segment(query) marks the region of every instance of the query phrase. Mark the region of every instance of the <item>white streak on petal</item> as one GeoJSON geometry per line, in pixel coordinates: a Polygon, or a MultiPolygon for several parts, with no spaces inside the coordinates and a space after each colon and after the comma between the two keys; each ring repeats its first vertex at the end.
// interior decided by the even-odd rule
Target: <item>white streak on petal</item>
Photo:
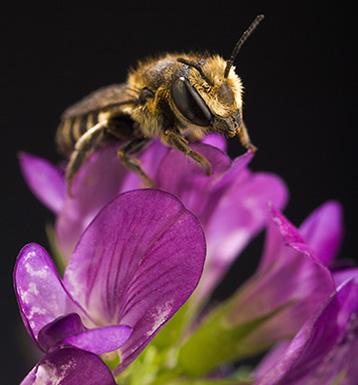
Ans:
{"type": "Polygon", "coordinates": [[[76,364],[72,359],[65,364],[62,365],[58,368],[52,364],[46,361],[38,367],[36,375],[36,379],[33,385],[59,385],[65,378],[67,374],[68,370],[74,368],[76,364]]]}
{"type": "Polygon", "coordinates": [[[153,323],[152,327],[147,333],[148,336],[150,336],[165,322],[168,317],[168,316],[171,311],[173,306],[172,302],[168,301],[164,305],[156,307],[154,312],[152,314],[153,323]]]}
{"type": "MultiPolygon", "coordinates": [[[[48,266],[45,265],[43,266],[39,269],[38,270],[34,269],[33,265],[30,264],[32,263],[25,263],[25,268],[28,274],[33,277],[37,277],[43,279],[45,279],[48,274],[49,270],[48,266]]],[[[25,261],[29,259],[33,253],[28,253],[30,254],[26,256],[25,261]]]]}

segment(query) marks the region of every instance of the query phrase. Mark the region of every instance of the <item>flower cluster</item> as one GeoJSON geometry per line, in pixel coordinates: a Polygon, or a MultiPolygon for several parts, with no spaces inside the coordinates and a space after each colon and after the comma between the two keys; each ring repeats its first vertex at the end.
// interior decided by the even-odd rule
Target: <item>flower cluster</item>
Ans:
{"type": "Polygon", "coordinates": [[[213,174],[209,177],[195,164],[180,153],[153,142],[142,154],[141,163],[156,184],[156,189],[146,189],[139,178],[122,167],[117,158],[115,148],[110,145],[99,150],[86,161],[73,182],[72,194],[68,194],[62,168],[26,153],[20,156],[21,169],[31,190],[55,215],[53,243],[60,274],[45,249],[36,244],[29,244],[20,251],[14,271],[14,282],[20,310],[25,326],[44,356],[23,381],[22,385],[72,385],[82,383],[89,385],[125,384],[156,385],[237,385],[242,384],[265,385],[355,385],[358,374],[354,359],[358,350],[358,269],[333,270],[332,266],[342,239],[342,211],[338,202],[327,202],[310,215],[298,229],[281,214],[287,199],[287,190],[283,181],[275,174],[250,171],[251,151],[233,160],[226,155],[224,140],[217,136],[209,136],[194,148],[212,163],[213,174]],[[221,304],[207,306],[210,295],[243,249],[262,229],[266,229],[266,238],[262,257],[256,273],[229,298],[221,304]],[[267,352],[256,368],[245,370],[240,361],[267,352]]]}

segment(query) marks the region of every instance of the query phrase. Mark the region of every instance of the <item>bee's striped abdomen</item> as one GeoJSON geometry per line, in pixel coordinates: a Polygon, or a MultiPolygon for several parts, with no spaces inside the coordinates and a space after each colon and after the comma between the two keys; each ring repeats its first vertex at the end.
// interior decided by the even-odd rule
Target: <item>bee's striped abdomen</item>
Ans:
{"type": "Polygon", "coordinates": [[[98,122],[98,112],[90,112],[90,113],[82,115],[64,118],[61,122],[57,130],[56,139],[57,144],[61,153],[65,155],[71,154],[74,149],[76,143],[81,136],[98,122]]]}

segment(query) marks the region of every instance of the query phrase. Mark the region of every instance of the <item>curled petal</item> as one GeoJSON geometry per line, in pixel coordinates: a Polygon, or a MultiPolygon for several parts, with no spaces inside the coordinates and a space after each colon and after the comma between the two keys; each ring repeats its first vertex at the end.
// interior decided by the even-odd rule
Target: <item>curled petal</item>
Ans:
{"type": "Polygon", "coordinates": [[[56,167],[49,162],[41,158],[25,153],[20,153],[19,158],[21,170],[24,177],[29,187],[36,197],[46,206],[55,213],[58,214],[61,210],[63,206],[65,197],[65,184],[63,172],[57,167],[56,167]]]}
{"type": "Polygon", "coordinates": [[[254,152],[248,151],[246,153],[236,158],[231,162],[230,167],[217,184],[219,188],[223,188],[228,186],[231,187],[234,185],[237,187],[241,185],[247,178],[250,174],[248,167],[249,164],[252,160],[254,156],[254,152]]]}
{"type": "Polygon", "coordinates": [[[271,220],[269,223],[266,236],[264,253],[261,259],[259,269],[261,271],[269,270],[276,262],[279,256],[285,255],[287,251],[289,252],[295,248],[295,245],[299,245],[299,250],[310,255],[312,250],[305,244],[301,235],[294,225],[289,222],[274,206],[271,206],[271,220]],[[287,245],[293,246],[287,249],[287,245]]]}
{"type": "Polygon", "coordinates": [[[105,207],[98,215],[83,234],[65,272],[65,283],[76,300],[85,307],[93,318],[102,324],[125,324],[133,329],[132,335],[120,350],[122,354],[122,367],[127,365],[144,347],[169,318],[174,314],[190,295],[196,286],[203,268],[205,252],[205,242],[202,230],[196,218],[186,210],[179,200],[170,194],[155,190],[138,190],[122,194],[105,207]]]}
{"type": "Polygon", "coordinates": [[[20,251],[14,271],[14,284],[18,302],[22,318],[27,329],[31,336],[36,340],[41,329],[52,322],[59,317],[71,311],[82,314],[82,309],[75,304],[64,287],[59,276],[55,266],[47,253],[42,247],[36,244],[29,244],[20,251]]]}
{"type": "Polygon", "coordinates": [[[293,336],[311,314],[315,312],[321,305],[335,290],[335,285],[331,274],[328,269],[324,266],[312,255],[311,250],[302,240],[297,229],[281,214],[272,207],[272,220],[267,237],[270,247],[266,249],[266,258],[258,271],[239,291],[232,307],[231,320],[235,323],[243,323],[269,313],[276,309],[281,309],[278,314],[265,324],[252,335],[254,341],[269,345],[279,340],[293,336]],[[274,238],[277,245],[270,244],[274,238]]]}
{"type": "Polygon", "coordinates": [[[84,327],[80,318],[78,314],[74,313],[71,313],[67,315],[60,317],[43,327],[40,331],[38,335],[38,342],[42,349],[46,351],[55,346],[62,343],[66,337],[70,336],[77,335],[85,331],[85,327],[84,327]]]}
{"type": "Polygon", "coordinates": [[[344,284],[326,303],[320,312],[307,321],[292,341],[275,362],[270,360],[271,367],[266,363],[266,371],[258,370],[259,375],[255,385],[285,385],[326,384],[341,383],[345,385],[356,385],[358,371],[355,361],[358,350],[358,284],[352,280],[344,284]]]}
{"type": "Polygon", "coordinates": [[[70,336],[63,341],[66,344],[68,344],[78,348],[84,350],[97,354],[101,354],[114,351],[118,349],[127,341],[130,336],[132,332],[131,328],[127,326],[118,325],[109,326],[99,327],[85,331],[79,334],[70,336]]]}
{"type": "Polygon", "coordinates": [[[81,384],[92,385],[116,385],[115,381],[108,367],[102,362],[100,358],[92,353],[69,347],[56,350],[46,355],[41,361],[28,375],[20,385],[77,385],[81,384]]]}
{"type": "Polygon", "coordinates": [[[300,228],[300,233],[305,241],[311,248],[315,254],[321,261],[324,265],[330,265],[336,255],[341,243],[343,235],[342,212],[342,206],[337,202],[331,201],[326,203],[314,211],[303,223],[300,228]]]}
{"type": "Polygon", "coordinates": [[[337,287],[338,287],[345,283],[345,282],[353,279],[354,280],[358,283],[358,268],[348,268],[339,270],[333,272],[333,277],[335,281],[337,287]]]}

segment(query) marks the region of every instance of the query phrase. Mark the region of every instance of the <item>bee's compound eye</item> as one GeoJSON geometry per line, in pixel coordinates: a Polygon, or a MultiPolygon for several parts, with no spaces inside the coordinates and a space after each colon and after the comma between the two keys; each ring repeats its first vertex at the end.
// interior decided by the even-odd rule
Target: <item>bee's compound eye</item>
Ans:
{"type": "Polygon", "coordinates": [[[191,122],[196,125],[203,126],[209,126],[212,119],[212,116],[205,102],[197,92],[190,84],[188,80],[183,77],[180,77],[174,81],[171,91],[174,103],[182,115],[191,122]]]}

